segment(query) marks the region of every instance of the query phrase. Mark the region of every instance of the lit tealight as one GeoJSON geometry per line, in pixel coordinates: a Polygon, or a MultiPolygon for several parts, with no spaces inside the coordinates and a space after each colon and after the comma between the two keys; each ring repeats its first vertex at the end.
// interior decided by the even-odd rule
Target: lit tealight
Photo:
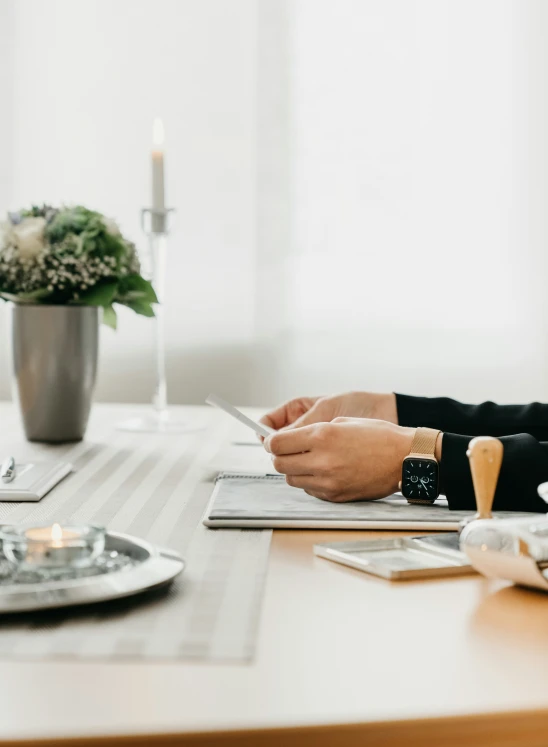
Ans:
{"type": "Polygon", "coordinates": [[[105,544],[105,529],[93,526],[78,526],[64,527],[56,523],[51,526],[7,527],[0,532],[4,554],[10,561],[26,568],[39,569],[50,569],[71,567],[80,568],[88,566],[103,552],[105,544]]]}

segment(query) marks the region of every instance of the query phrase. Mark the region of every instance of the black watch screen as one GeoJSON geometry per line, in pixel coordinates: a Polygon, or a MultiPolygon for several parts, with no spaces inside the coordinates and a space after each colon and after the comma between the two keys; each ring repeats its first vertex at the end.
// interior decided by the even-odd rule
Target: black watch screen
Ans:
{"type": "Polygon", "coordinates": [[[439,496],[439,470],[437,461],[433,459],[423,458],[407,457],[403,462],[402,471],[401,492],[405,498],[428,500],[434,501],[439,496]]]}

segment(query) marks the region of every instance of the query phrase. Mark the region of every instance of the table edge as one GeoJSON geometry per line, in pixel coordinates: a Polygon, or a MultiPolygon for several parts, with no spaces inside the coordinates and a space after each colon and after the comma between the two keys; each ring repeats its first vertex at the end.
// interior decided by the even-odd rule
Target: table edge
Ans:
{"type": "Polygon", "coordinates": [[[329,747],[336,743],[338,747],[358,747],[380,745],[384,747],[439,747],[440,743],[445,747],[462,747],[464,742],[469,747],[524,747],[545,747],[548,728],[548,709],[541,709],[417,719],[340,724],[218,731],[206,731],[110,735],[98,734],[93,736],[10,739],[0,739],[2,747],[100,747],[144,747],[153,743],[159,747],[279,747],[282,739],[285,747],[329,747]]]}

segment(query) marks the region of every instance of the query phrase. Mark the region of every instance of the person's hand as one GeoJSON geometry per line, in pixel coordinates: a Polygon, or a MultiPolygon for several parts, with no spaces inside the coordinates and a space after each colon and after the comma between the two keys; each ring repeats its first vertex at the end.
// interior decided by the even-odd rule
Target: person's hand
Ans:
{"type": "Polygon", "coordinates": [[[294,487],[301,488],[311,495],[328,501],[341,502],[364,499],[378,499],[397,492],[403,459],[409,454],[414,435],[416,429],[403,427],[384,421],[367,419],[338,417],[329,423],[322,423],[284,430],[269,436],[265,441],[265,447],[273,456],[274,469],[286,476],[287,483],[294,487]]]}
{"type": "Polygon", "coordinates": [[[261,422],[276,430],[284,428],[294,428],[321,422],[330,422],[339,417],[367,418],[381,420],[397,424],[398,420],[395,393],[384,394],[361,392],[352,392],[337,395],[317,397],[304,397],[291,400],[268,413],[262,418],[261,422]]]}

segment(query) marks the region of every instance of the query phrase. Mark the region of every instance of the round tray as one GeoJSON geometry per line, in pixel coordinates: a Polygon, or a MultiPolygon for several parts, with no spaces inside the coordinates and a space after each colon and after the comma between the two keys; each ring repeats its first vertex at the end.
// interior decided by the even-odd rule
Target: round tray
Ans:
{"type": "Polygon", "coordinates": [[[105,536],[105,550],[122,552],[130,555],[139,563],[134,567],[100,575],[67,580],[50,580],[35,584],[16,584],[0,586],[0,614],[24,612],[88,604],[126,597],[159,587],[173,581],[184,569],[184,561],[177,553],[156,547],[138,538],[115,532],[107,532],[105,536]]]}

